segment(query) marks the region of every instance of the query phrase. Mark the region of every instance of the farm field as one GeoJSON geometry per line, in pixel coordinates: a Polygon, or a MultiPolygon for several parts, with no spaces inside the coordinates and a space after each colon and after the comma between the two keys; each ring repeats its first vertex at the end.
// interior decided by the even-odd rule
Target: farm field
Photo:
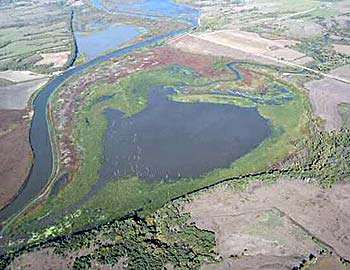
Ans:
{"type": "Polygon", "coordinates": [[[2,154],[1,157],[1,172],[0,191],[1,189],[0,198],[0,207],[4,206],[12,200],[13,196],[15,196],[25,180],[31,165],[32,155],[28,138],[28,133],[29,125],[28,120],[22,118],[26,115],[26,112],[22,110],[0,110],[1,123],[0,128],[0,145],[1,153],[7,153],[6,155],[2,154]]]}
{"type": "MultiPolygon", "coordinates": [[[[339,184],[326,191],[322,191],[317,186],[295,179],[291,180],[279,179],[276,183],[265,185],[259,181],[249,186],[245,192],[236,192],[226,188],[220,188],[216,190],[199,196],[184,207],[184,212],[190,212],[193,221],[198,228],[215,232],[216,242],[216,250],[223,258],[220,269],[252,267],[259,270],[271,264],[276,269],[291,269],[306,258],[305,264],[309,264],[316,256],[327,257],[327,249],[331,248],[337,254],[346,259],[350,255],[347,241],[338,240],[348,234],[348,221],[344,215],[347,210],[348,200],[339,198],[348,198],[349,190],[348,184],[339,184]]],[[[347,269],[338,262],[339,269],[347,269]]],[[[203,269],[213,269],[209,264],[203,269]]]]}
{"type": "Polygon", "coordinates": [[[32,159],[31,149],[28,137],[32,112],[27,106],[32,94],[42,87],[49,79],[46,75],[25,71],[9,71],[0,72],[0,81],[3,83],[0,86],[0,95],[1,99],[0,106],[1,115],[0,148],[2,153],[0,166],[1,176],[1,183],[0,208],[6,206],[17,194],[24,183],[30,170],[32,159]]]}
{"type": "MultiPolygon", "coordinates": [[[[339,111],[339,106],[342,104],[348,104],[350,101],[349,97],[350,91],[349,84],[337,81],[333,79],[322,79],[308,82],[305,86],[310,92],[310,99],[315,109],[315,114],[325,120],[325,128],[328,130],[339,130],[343,125],[342,117],[339,111]]],[[[331,74],[345,78],[350,78],[350,66],[346,65],[338,68],[331,71],[331,74]]]]}
{"type": "Polygon", "coordinates": [[[219,1],[209,0],[96,0],[26,1],[4,1],[0,6],[5,17],[0,19],[0,104],[0,269],[302,269],[350,269],[349,157],[350,137],[350,3],[346,0],[219,1]],[[20,19],[12,19],[11,12],[17,13],[20,19]]]}
{"type": "Polygon", "coordinates": [[[0,34],[0,70],[29,70],[41,72],[51,72],[63,68],[69,61],[59,61],[53,56],[62,53],[70,55],[75,50],[72,38],[71,25],[71,11],[68,5],[62,5],[56,1],[28,1],[2,1],[1,5],[0,34]]]}

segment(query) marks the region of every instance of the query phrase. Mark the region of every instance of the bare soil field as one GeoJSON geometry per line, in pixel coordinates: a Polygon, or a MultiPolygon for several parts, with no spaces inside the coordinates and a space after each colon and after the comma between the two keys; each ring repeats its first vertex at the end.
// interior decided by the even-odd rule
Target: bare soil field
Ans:
{"type": "Polygon", "coordinates": [[[305,58],[305,54],[299,52],[295,50],[288,48],[282,48],[274,50],[273,50],[266,53],[264,54],[275,58],[282,58],[285,60],[289,61],[293,61],[298,59],[305,58]]]}
{"type": "Polygon", "coordinates": [[[52,53],[48,53],[40,54],[40,55],[43,59],[34,64],[37,65],[50,65],[52,64],[54,68],[60,68],[64,66],[68,61],[70,54],[69,50],[65,52],[52,53]]]}
{"type": "MultiPolygon", "coordinates": [[[[180,38],[170,41],[170,45],[176,48],[186,51],[199,54],[229,57],[240,60],[249,60],[264,64],[282,65],[277,60],[295,61],[297,62],[306,57],[306,55],[288,47],[295,45],[297,42],[290,40],[272,40],[260,37],[258,34],[248,32],[227,30],[222,30],[220,31],[208,32],[196,35],[186,35],[180,38]]],[[[311,62],[308,57],[307,62],[311,62]]]]}
{"type": "Polygon", "coordinates": [[[350,55],[350,45],[334,44],[333,47],[336,52],[348,55],[350,55]]]}
{"type": "MultiPolygon", "coordinates": [[[[314,111],[317,116],[325,120],[325,130],[335,130],[340,129],[342,124],[342,120],[338,109],[338,105],[342,103],[350,103],[350,85],[348,84],[328,78],[320,80],[316,80],[306,83],[305,86],[309,91],[310,100],[313,106],[314,111]]],[[[348,79],[350,78],[350,66],[348,65],[333,70],[330,74],[348,79]]]]}
{"type": "Polygon", "coordinates": [[[312,254],[317,257],[324,248],[328,248],[336,254],[348,260],[350,259],[350,242],[349,238],[350,228],[350,183],[339,184],[328,190],[324,190],[315,185],[295,180],[280,179],[277,183],[268,185],[260,183],[252,184],[245,192],[237,192],[229,188],[218,188],[211,192],[207,192],[200,195],[184,207],[184,211],[189,212],[192,220],[199,228],[214,231],[216,235],[217,251],[223,259],[223,263],[217,266],[213,265],[204,267],[204,269],[244,269],[270,269],[290,269],[312,254]]]}
{"type": "Polygon", "coordinates": [[[197,35],[202,39],[207,40],[214,43],[226,46],[237,49],[242,50],[247,53],[254,53],[252,54],[261,53],[265,53],[274,49],[279,49],[294,45],[296,43],[290,40],[271,40],[260,37],[258,34],[250,32],[241,31],[223,30],[204,33],[197,35]]]}
{"type": "Polygon", "coordinates": [[[323,34],[321,33],[325,32],[325,29],[321,25],[315,22],[297,19],[293,20],[291,20],[287,21],[282,24],[286,29],[284,34],[289,38],[293,38],[294,39],[299,40],[316,37],[323,34]]]}
{"type": "Polygon", "coordinates": [[[312,57],[306,56],[301,58],[300,58],[293,61],[294,63],[299,65],[306,66],[312,63],[313,61],[314,63],[314,59],[312,57]]]}
{"type": "MultiPolygon", "coordinates": [[[[73,269],[74,259],[77,257],[85,255],[86,252],[82,251],[78,252],[72,252],[70,258],[58,255],[54,253],[52,248],[48,248],[28,253],[16,258],[5,270],[16,270],[18,269],[35,270],[39,269],[44,270],[54,270],[73,269]]],[[[120,270],[127,269],[123,265],[124,261],[119,259],[118,263],[113,266],[109,265],[102,265],[96,261],[92,261],[90,269],[101,270],[120,270]]]]}
{"type": "Polygon", "coordinates": [[[237,49],[228,47],[223,45],[217,44],[204,40],[192,35],[186,35],[169,43],[170,46],[190,53],[196,54],[216,56],[222,56],[244,61],[255,61],[263,64],[267,64],[276,65],[276,62],[265,58],[249,54],[237,49]]]}
{"type": "Polygon", "coordinates": [[[0,109],[25,109],[27,105],[28,101],[34,92],[47,83],[48,78],[43,78],[45,79],[40,79],[11,85],[2,87],[0,87],[0,109]]]}
{"type": "MultiPolygon", "coordinates": [[[[81,249],[80,251],[72,252],[70,257],[62,256],[55,254],[53,248],[46,248],[41,250],[35,251],[28,253],[16,258],[6,269],[9,270],[22,269],[31,270],[35,270],[39,269],[44,270],[52,270],[73,269],[74,261],[76,257],[83,256],[88,254],[94,249],[81,249]]],[[[101,270],[124,269],[117,264],[113,266],[105,266],[100,264],[96,262],[92,262],[91,269],[101,270]]]]}
{"type": "Polygon", "coordinates": [[[346,270],[350,268],[343,264],[342,264],[336,256],[325,256],[327,257],[323,257],[317,260],[315,264],[309,266],[311,267],[307,268],[310,270],[346,270]]]}
{"type": "Polygon", "coordinates": [[[46,78],[48,76],[47,75],[35,73],[30,71],[21,71],[11,70],[7,70],[5,71],[1,71],[0,74],[0,79],[3,79],[8,80],[14,83],[18,83],[28,81],[46,78]]]}
{"type": "Polygon", "coordinates": [[[53,253],[52,250],[42,250],[28,254],[23,255],[15,259],[11,265],[7,268],[8,270],[23,269],[36,269],[49,270],[68,269],[72,267],[72,261],[66,258],[63,258],[53,253]]]}
{"type": "Polygon", "coordinates": [[[7,153],[0,156],[0,208],[1,208],[12,199],[12,198],[18,191],[24,182],[31,165],[32,154],[28,136],[29,128],[29,124],[23,118],[25,111],[21,110],[0,110],[0,153],[7,153]]]}

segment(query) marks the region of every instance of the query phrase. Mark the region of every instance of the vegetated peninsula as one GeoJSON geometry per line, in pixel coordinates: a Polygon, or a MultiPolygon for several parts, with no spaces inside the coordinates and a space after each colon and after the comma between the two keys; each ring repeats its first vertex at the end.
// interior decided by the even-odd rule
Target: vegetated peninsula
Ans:
{"type": "Polygon", "coordinates": [[[42,1],[1,1],[0,32],[0,269],[314,269],[350,269],[350,159],[350,2],[346,0],[230,0],[82,0],[42,1]]]}

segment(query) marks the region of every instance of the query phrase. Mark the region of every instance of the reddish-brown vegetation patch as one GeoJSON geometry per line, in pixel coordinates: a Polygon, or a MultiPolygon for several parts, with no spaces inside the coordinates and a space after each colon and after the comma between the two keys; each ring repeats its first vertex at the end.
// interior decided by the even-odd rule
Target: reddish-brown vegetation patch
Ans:
{"type": "Polygon", "coordinates": [[[177,64],[191,68],[200,74],[204,76],[218,76],[223,75],[223,70],[218,70],[214,68],[214,64],[217,59],[211,56],[199,55],[186,52],[176,49],[168,47],[162,47],[154,50],[156,54],[156,58],[159,63],[163,65],[177,64]]]}
{"type": "Polygon", "coordinates": [[[2,153],[0,157],[0,208],[10,202],[11,200],[17,193],[25,181],[31,165],[31,149],[28,136],[29,130],[29,125],[27,121],[23,119],[26,111],[20,110],[0,110],[0,153],[2,153]]]}
{"type": "Polygon", "coordinates": [[[245,84],[249,87],[252,86],[253,78],[253,73],[250,71],[245,69],[241,69],[241,72],[244,79],[245,84]]]}

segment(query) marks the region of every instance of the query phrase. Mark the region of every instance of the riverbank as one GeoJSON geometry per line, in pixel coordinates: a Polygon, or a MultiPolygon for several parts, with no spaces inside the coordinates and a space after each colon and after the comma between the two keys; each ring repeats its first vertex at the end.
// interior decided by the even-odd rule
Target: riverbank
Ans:
{"type": "MultiPolygon", "coordinates": [[[[26,178],[25,175],[18,177],[24,179],[23,183],[22,183],[13,196],[11,196],[11,199],[6,202],[7,203],[0,208],[0,212],[14,202],[18,196],[22,193],[28,183],[30,174],[32,173],[33,166],[35,161],[35,156],[33,153],[33,149],[31,149],[31,160],[30,165],[26,171],[26,178]]],[[[78,50],[74,34],[73,24],[74,14],[74,10],[71,10],[70,21],[69,25],[70,30],[72,39],[71,46],[71,52],[68,60],[64,66],[66,70],[72,66],[76,59],[78,50]]],[[[32,119],[32,114],[34,105],[34,101],[39,93],[39,92],[43,90],[46,85],[50,83],[48,80],[44,85],[40,87],[32,94],[27,103],[28,112],[30,109],[29,116],[24,117],[31,121],[32,119]]],[[[29,127],[23,130],[30,134],[31,125],[28,124],[29,127]]],[[[21,158],[21,163],[25,163],[25,158],[21,158]]],[[[51,80],[57,75],[51,75],[51,80]]],[[[54,138],[51,135],[50,138],[54,138]]],[[[5,189],[9,191],[9,188],[5,189]]],[[[30,138],[29,141],[30,144],[30,138]]],[[[17,140],[20,141],[22,140],[17,140]]]]}

